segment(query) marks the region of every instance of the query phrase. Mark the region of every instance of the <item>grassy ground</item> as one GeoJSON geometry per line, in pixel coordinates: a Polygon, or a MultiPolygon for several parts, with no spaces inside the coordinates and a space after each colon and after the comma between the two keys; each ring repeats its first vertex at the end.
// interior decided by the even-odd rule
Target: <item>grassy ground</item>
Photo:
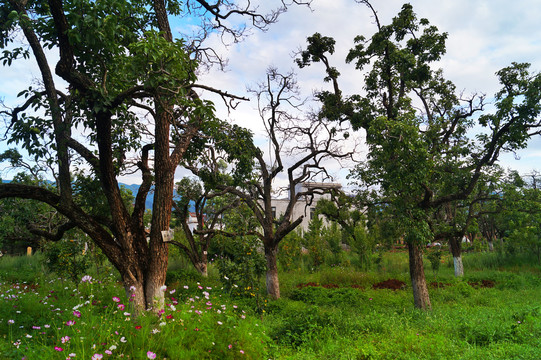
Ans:
{"type": "Polygon", "coordinates": [[[425,312],[414,310],[407,265],[407,254],[403,252],[387,252],[376,269],[364,273],[349,265],[311,269],[301,263],[298,270],[280,273],[282,300],[265,302],[263,297],[232,298],[222,290],[216,269],[210,268],[210,279],[201,279],[180,260],[171,261],[172,275],[169,279],[166,312],[158,315],[150,313],[136,320],[129,315],[129,301],[123,293],[114,274],[76,287],[68,282],[47,275],[34,259],[4,257],[0,261],[0,352],[2,359],[88,359],[93,358],[169,359],[416,359],[541,359],[541,267],[527,256],[509,258],[496,254],[473,253],[463,256],[466,273],[463,279],[453,278],[452,259],[444,256],[439,271],[434,274],[428,261],[425,267],[428,281],[434,283],[430,290],[433,311],[425,312]],[[390,279],[396,279],[405,282],[404,290],[372,289],[373,284],[390,279]]]}

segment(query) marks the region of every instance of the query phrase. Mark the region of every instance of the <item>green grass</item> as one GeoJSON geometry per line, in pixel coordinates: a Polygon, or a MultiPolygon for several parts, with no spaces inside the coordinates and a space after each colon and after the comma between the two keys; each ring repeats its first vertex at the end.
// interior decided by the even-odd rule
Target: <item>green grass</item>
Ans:
{"type": "Polygon", "coordinates": [[[530,256],[510,257],[499,254],[469,253],[464,255],[465,277],[457,280],[453,275],[452,260],[447,254],[437,274],[433,274],[428,261],[425,265],[427,280],[442,283],[443,287],[429,289],[433,310],[425,312],[414,309],[405,252],[387,252],[376,271],[362,272],[352,266],[322,266],[316,270],[282,272],[280,276],[282,299],[264,302],[264,306],[256,306],[254,297],[232,298],[222,291],[217,270],[211,266],[208,279],[203,279],[182,260],[171,261],[168,277],[168,294],[166,312],[160,317],[150,313],[136,320],[125,314],[129,306],[116,275],[108,275],[101,283],[74,285],[43,272],[36,258],[0,258],[0,351],[3,359],[65,359],[72,352],[80,359],[89,359],[94,354],[103,354],[105,358],[147,359],[147,350],[156,353],[158,359],[438,359],[541,359],[541,285],[540,266],[530,256]],[[373,290],[372,284],[394,277],[408,284],[404,290],[373,290]],[[484,280],[494,281],[494,287],[486,288],[469,285],[484,280]],[[308,282],[321,285],[332,284],[338,288],[327,289],[322,286],[297,287],[308,282]],[[113,300],[116,295],[127,307],[122,312],[113,300]],[[81,318],[74,317],[73,307],[81,312],[81,318]],[[63,345],[61,338],[68,335],[71,339],[63,345]],[[76,325],[66,326],[67,320],[76,320],[76,325]]]}

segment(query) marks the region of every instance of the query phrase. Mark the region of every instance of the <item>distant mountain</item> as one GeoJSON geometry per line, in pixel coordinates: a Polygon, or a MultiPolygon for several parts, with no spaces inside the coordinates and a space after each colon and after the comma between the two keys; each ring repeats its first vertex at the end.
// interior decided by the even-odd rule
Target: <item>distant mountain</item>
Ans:
{"type": "MultiPolygon", "coordinates": [[[[145,204],[145,208],[148,209],[152,210],[153,203],[154,197],[154,188],[152,187],[147,196],[145,204]]],[[[131,191],[134,197],[134,199],[137,194],[139,190],[140,185],[138,184],[133,184],[129,185],[124,183],[119,183],[120,186],[122,186],[131,191]]],[[[178,195],[175,190],[174,197],[175,201],[180,199],[179,195],[178,195]]],[[[194,209],[190,209],[191,212],[194,209]]],[[[193,208],[193,203],[192,206],[193,208]]]]}
{"type": "MultiPolygon", "coordinates": [[[[125,188],[131,191],[134,197],[134,199],[137,194],[139,190],[140,186],[139,184],[133,184],[129,185],[124,183],[119,183],[120,186],[125,188]]],[[[154,195],[154,190],[152,187],[148,194],[145,203],[145,208],[151,210],[153,205],[154,195]]]]}

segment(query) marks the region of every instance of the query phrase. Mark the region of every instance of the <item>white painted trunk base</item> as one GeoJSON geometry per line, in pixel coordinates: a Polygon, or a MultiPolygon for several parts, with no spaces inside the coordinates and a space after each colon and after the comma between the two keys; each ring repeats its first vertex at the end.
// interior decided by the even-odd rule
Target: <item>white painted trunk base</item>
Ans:
{"type": "Polygon", "coordinates": [[[464,274],[464,270],[463,266],[462,257],[460,256],[457,257],[453,257],[455,276],[456,277],[462,277],[464,274]]]}

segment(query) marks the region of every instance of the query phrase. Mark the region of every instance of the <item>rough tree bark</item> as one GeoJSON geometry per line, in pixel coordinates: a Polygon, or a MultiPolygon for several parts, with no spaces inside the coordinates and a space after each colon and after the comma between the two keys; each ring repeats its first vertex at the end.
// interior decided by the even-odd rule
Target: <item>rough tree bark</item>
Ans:
{"type": "Polygon", "coordinates": [[[426,310],[431,310],[431,305],[424,271],[423,260],[423,252],[420,246],[416,244],[408,244],[410,277],[411,279],[415,308],[426,310]]]}
{"type": "Polygon", "coordinates": [[[451,247],[451,253],[453,257],[454,269],[454,273],[456,277],[460,277],[464,276],[464,269],[462,260],[461,245],[461,239],[457,237],[453,236],[449,239],[450,249],[451,247]]]}
{"type": "Polygon", "coordinates": [[[265,246],[265,255],[267,263],[266,280],[266,285],[267,293],[272,299],[276,299],[280,298],[280,293],[278,271],[277,265],[278,247],[276,246],[265,246]]]}

